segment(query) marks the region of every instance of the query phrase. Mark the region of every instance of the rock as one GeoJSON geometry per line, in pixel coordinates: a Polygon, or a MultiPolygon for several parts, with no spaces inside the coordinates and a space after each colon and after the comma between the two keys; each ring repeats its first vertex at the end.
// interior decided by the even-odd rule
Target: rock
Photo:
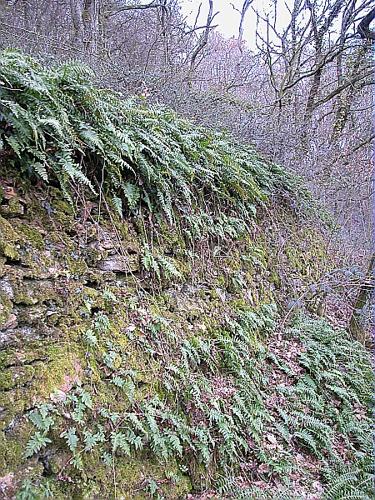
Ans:
{"type": "Polygon", "coordinates": [[[55,330],[47,327],[42,328],[38,327],[23,326],[21,327],[16,326],[11,329],[9,328],[6,330],[0,330],[0,349],[6,347],[11,346],[24,345],[28,343],[48,337],[52,338],[54,336],[55,330]]]}
{"type": "Polygon", "coordinates": [[[7,330],[12,330],[16,328],[18,324],[17,318],[15,314],[10,314],[6,321],[2,324],[0,325],[0,329],[4,331],[7,330]]]}
{"type": "Polygon", "coordinates": [[[113,255],[106,258],[99,262],[98,266],[100,270],[110,272],[126,273],[135,272],[139,270],[139,261],[137,255],[132,255],[127,257],[118,255],[113,255]]]}
{"type": "Polygon", "coordinates": [[[0,215],[0,255],[3,255],[8,258],[15,260],[19,259],[19,247],[18,242],[20,241],[20,237],[9,222],[0,215]]]}
{"type": "Polygon", "coordinates": [[[12,300],[14,297],[14,292],[13,288],[11,284],[8,280],[4,279],[0,280],[0,294],[2,294],[10,300],[12,300]]]}
{"type": "Polygon", "coordinates": [[[118,246],[118,240],[116,236],[116,233],[112,232],[102,229],[100,229],[98,236],[97,234],[97,239],[93,244],[99,251],[108,250],[110,250],[118,246]]]}
{"type": "Polygon", "coordinates": [[[24,206],[22,204],[18,199],[14,199],[10,200],[8,205],[2,205],[0,206],[0,210],[1,214],[7,217],[16,217],[23,216],[25,212],[24,206]]]}
{"type": "Polygon", "coordinates": [[[43,320],[45,323],[46,310],[45,306],[36,305],[36,306],[21,307],[19,311],[19,319],[20,323],[30,326],[35,326],[39,324],[43,324],[43,320]]]}
{"type": "Polygon", "coordinates": [[[1,477],[0,478],[0,494],[3,495],[2,498],[11,498],[15,494],[16,488],[16,483],[13,472],[1,477]]]}
{"type": "Polygon", "coordinates": [[[52,393],[50,394],[50,398],[52,402],[57,403],[62,403],[66,401],[67,397],[67,393],[61,390],[57,389],[52,393]]]}

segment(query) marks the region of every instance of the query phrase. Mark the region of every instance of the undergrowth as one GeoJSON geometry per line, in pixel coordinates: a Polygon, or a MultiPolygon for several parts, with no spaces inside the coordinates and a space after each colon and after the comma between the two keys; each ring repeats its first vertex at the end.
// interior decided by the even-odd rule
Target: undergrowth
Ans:
{"type": "MultiPolygon", "coordinates": [[[[106,468],[116,493],[116,467],[130,459],[177,464],[178,474],[163,482],[150,475],[137,488],[152,497],[163,498],[169,482],[178,481],[177,475],[189,476],[195,493],[212,488],[223,498],[302,498],[310,494],[329,500],[372,497],[371,451],[371,422],[372,370],[367,352],[344,331],[332,329],[327,322],[300,317],[292,328],[277,332],[277,310],[273,303],[254,308],[244,305],[228,306],[220,317],[198,327],[165,317],[159,307],[140,294],[125,305],[127,325],[118,325],[105,308],[93,311],[91,324],[80,334],[86,362],[83,380],[67,392],[59,391],[30,410],[27,417],[33,430],[24,452],[25,461],[36,459],[46,465],[56,449],[64,452],[67,460],[38,484],[26,480],[17,498],[42,498],[55,495],[62,479],[68,488],[85,488],[89,461],[106,468]],[[152,373],[152,381],[142,382],[142,371],[152,373]],[[141,369],[133,359],[143,360],[141,369]]],[[[111,203],[120,215],[137,215],[145,233],[156,222],[177,226],[189,241],[209,235],[232,240],[246,231],[256,213],[256,207],[279,193],[294,201],[298,181],[277,166],[261,159],[251,148],[237,144],[223,134],[199,128],[166,109],[151,107],[92,85],[90,69],[76,63],[45,68],[32,59],[12,50],[0,54],[0,160],[33,180],[57,185],[71,202],[78,189],[104,206],[111,203]]],[[[140,258],[143,268],[156,276],[183,281],[183,271],[172,258],[154,250],[151,242],[144,243],[140,258]]],[[[108,290],[103,293],[103,301],[118,307],[116,295],[108,290]]],[[[240,274],[232,273],[233,287],[246,288],[246,283],[240,274]]]]}
{"type": "MultiPolygon", "coordinates": [[[[195,477],[197,470],[206,471],[195,486],[198,490],[214,487],[223,497],[247,498],[297,498],[286,493],[296,489],[297,497],[318,487],[322,498],[329,500],[349,498],[372,498],[371,453],[372,449],[370,412],[372,380],[371,365],[366,351],[343,331],[334,330],[325,322],[302,317],[286,335],[286,340],[298,348],[292,360],[273,348],[276,310],[272,304],[255,310],[245,307],[227,317],[216,327],[199,334],[181,335],[171,321],[151,313],[148,309],[135,307],[132,322],[123,330],[129,340],[153,363],[160,363],[163,368],[159,373],[153,395],[140,394],[135,370],[129,369],[127,350],[107,338],[112,326],[106,314],[97,313],[91,328],[82,334],[88,350],[89,372],[97,363],[101,368],[108,390],[118,394],[123,402],[121,411],[96,402],[89,385],[76,387],[74,391],[59,401],[40,405],[28,417],[36,428],[26,448],[26,456],[43,455],[45,449],[58,443],[70,451],[71,457],[65,467],[69,474],[84,472],[86,457],[96,451],[110,472],[121,457],[152,457],[163,463],[177,459],[181,473],[195,477]]],[[[151,477],[146,490],[152,487],[154,497],[162,498],[163,487],[151,477]]]]}
{"type": "Polygon", "coordinates": [[[251,148],[236,143],[221,133],[203,129],[180,118],[170,110],[159,107],[150,107],[105,89],[97,88],[91,81],[93,75],[88,68],[76,62],[45,68],[33,59],[18,52],[9,50],[0,53],[0,144],[3,160],[13,164],[25,174],[32,175],[44,182],[58,183],[67,198],[72,199],[73,186],[82,186],[99,200],[104,193],[119,213],[138,213],[143,210],[161,215],[171,224],[178,224],[187,229],[186,237],[197,238],[208,231],[217,236],[237,234],[255,214],[256,205],[264,202],[270,194],[295,190],[299,182],[280,167],[261,159],[251,148]]]}

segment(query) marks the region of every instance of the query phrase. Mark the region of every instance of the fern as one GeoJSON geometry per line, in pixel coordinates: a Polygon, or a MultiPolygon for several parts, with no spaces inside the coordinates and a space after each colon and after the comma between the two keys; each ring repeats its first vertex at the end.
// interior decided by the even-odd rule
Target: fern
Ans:
{"type": "Polygon", "coordinates": [[[47,433],[54,424],[54,420],[50,413],[53,409],[52,405],[46,404],[42,404],[44,405],[39,405],[38,409],[31,412],[28,417],[29,419],[39,431],[44,432],[42,433],[47,433]]]}
{"type": "MultiPolygon", "coordinates": [[[[255,216],[256,205],[264,204],[271,193],[296,190],[296,180],[279,167],[260,159],[250,147],[238,144],[221,133],[205,130],[181,119],[170,110],[157,107],[147,108],[133,100],[124,100],[116,93],[98,88],[91,83],[92,71],[78,63],[45,68],[31,58],[16,51],[7,50],[0,53],[0,82],[1,140],[14,155],[17,165],[25,174],[31,172],[45,182],[58,181],[66,198],[72,199],[72,185],[77,184],[91,191],[94,196],[98,185],[103,187],[120,217],[125,211],[132,213],[142,205],[153,213],[162,214],[171,225],[183,226],[185,237],[193,239],[209,234],[215,238],[238,237],[247,230],[247,222],[255,216]]],[[[167,262],[165,266],[167,272],[174,272],[167,262]]]]}
{"type": "Polygon", "coordinates": [[[91,452],[95,446],[96,447],[99,443],[101,443],[105,442],[106,438],[105,437],[103,428],[100,425],[99,428],[97,432],[93,433],[88,430],[84,430],[83,435],[84,433],[84,445],[85,443],[84,451],[89,452],[91,452]]]}
{"type": "MultiPolygon", "coordinates": [[[[102,369],[101,383],[107,384],[108,393],[121,402],[114,412],[111,405],[102,408],[87,387],[78,386],[69,393],[65,402],[41,406],[30,412],[30,420],[37,431],[28,444],[29,457],[51,443],[49,438],[61,420],[69,422],[61,436],[72,455],[70,465],[84,471],[88,453],[95,452],[108,467],[114,468],[118,460],[130,460],[124,457],[151,456],[157,462],[169,463],[176,461],[179,465],[208,472],[201,486],[211,487],[234,498],[289,498],[291,483],[296,474],[306,478],[306,493],[315,474],[323,486],[322,499],[327,500],[351,498],[372,498],[371,483],[373,476],[371,468],[372,454],[370,409],[373,377],[369,356],[363,346],[355,343],[345,331],[336,330],[323,321],[300,316],[292,327],[284,332],[286,345],[293,344],[295,357],[292,362],[280,345],[277,327],[277,311],[272,303],[254,309],[243,305],[226,313],[214,326],[204,330],[204,334],[186,328],[181,336],[181,325],[171,317],[161,318],[159,306],[156,313],[139,306],[140,302],[133,302],[129,314],[139,319],[136,328],[123,328],[128,341],[117,342],[116,337],[97,336],[98,348],[90,352],[91,363],[96,362],[102,369]],[[128,357],[130,345],[133,354],[138,348],[149,366],[161,365],[162,376],[157,381],[157,394],[139,390],[137,370],[129,370],[128,357]],[[262,497],[256,484],[260,477],[270,485],[270,495],[262,497]],[[314,470],[299,464],[296,458],[302,456],[308,462],[313,460],[314,470]],[[249,486],[244,488],[236,481],[245,476],[249,486]]],[[[92,319],[91,332],[111,331],[111,323],[105,313],[98,313],[92,319]]],[[[150,248],[144,250],[154,257],[150,248]]]]}
{"type": "Polygon", "coordinates": [[[73,453],[75,453],[77,446],[79,442],[79,439],[76,433],[76,429],[75,427],[71,427],[65,431],[61,434],[61,437],[64,437],[68,446],[69,450],[73,453]]]}
{"type": "Polygon", "coordinates": [[[26,446],[25,454],[24,454],[26,458],[29,458],[40,451],[41,449],[45,447],[49,444],[52,443],[51,439],[47,438],[46,436],[41,434],[40,432],[36,432],[31,438],[28,442],[26,446]]]}
{"type": "Polygon", "coordinates": [[[122,186],[122,190],[127,202],[129,209],[132,211],[136,208],[139,202],[141,195],[138,187],[132,183],[128,182],[122,186]]]}

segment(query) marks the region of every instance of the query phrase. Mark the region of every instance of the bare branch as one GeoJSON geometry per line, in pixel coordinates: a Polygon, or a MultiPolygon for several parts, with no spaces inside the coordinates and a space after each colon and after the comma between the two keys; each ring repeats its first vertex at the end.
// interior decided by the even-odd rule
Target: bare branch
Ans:
{"type": "MultiPolygon", "coordinates": [[[[331,92],[326,96],[318,101],[314,105],[314,109],[327,102],[333,98],[341,92],[347,88],[373,75],[373,71],[371,70],[363,74],[361,73],[355,76],[344,84],[338,87],[331,92]]],[[[373,85],[375,82],[372,80],[366,81],[364,85],[373,85]]]]}
{"type": "Polygon", "coordinates": [[[216,16],[220,12],[213,13],[214,5],[214,0],[209,0],[209,11],[207,17],[206,25],[204,31],[201,36],[197,46],[193,52],[191,57],[190,68],[193,69],[195,65],[196,60],[199,54],[207,44],[210,31],[213,29],[212,22],[216,16]]]}
{"type": "Polygon", "coordinates": [[[152,1],[152,2],[148,4],[134,5],[126,5],[115,10],[110,12],[109,16],[114,16],[120,13],[125,11],[138,10],[146,10],[152,8],[161,8],[165,9],[166,7],[165,2],[155,2],[155,0],[152,1]]]}
{"type": "Polygon", "coordinates": [[[375,19],[375,7],[363,18],[358,27],[358,32],[361,37],[361,38],[369,40],[375,40],[375,31],[370,31],[370,26],[371,22],[375,19]]]}
{"type": "Polygon", "coordinates": [[[239,28],[239,32],[238,41],[241,43],[243,36],[243,29],[244,29],[243,25],[246,13],[250,6],[253,2],[253,0],[244,0],[242,8],[241,13],[239,28]]]}

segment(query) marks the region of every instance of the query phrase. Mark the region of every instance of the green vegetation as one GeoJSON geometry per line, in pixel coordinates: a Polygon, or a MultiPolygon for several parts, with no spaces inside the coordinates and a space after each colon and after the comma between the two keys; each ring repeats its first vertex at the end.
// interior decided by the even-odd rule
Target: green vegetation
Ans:
{"type": "Polygon", "coordinates": [[[373,380],[369,352],[346,333],[318,316],[312,300],[308,312],[299,298],[330,266],[321,234],[311,222],[298,217],[298,181],[278,167],[264,161],[252,150],[234,143],[222,135],[197,128],[167,110],[147,107],[91,85],[87,69],[75,64],[46,69],[15,51],[0,55],[0,121],[2,145],[0,219],[0,315],[1,369],[4,374],[0,386],[0,491],[18,499],[63,498],[181,499],[193,493],[214,494],[218,498],[321,498],[326,500],[371,499],[371,392],[373,380]],[[284,305],[293,302],[292,313],[284,305]],[[36,188],[29,181],[39,179],[36,188]]]}
{"type": "MultiPolygon", "coordinates": [[[[194,467],[201,471],[201,479],[194,486],[200,488],[210,485],[221,494],[230,494],[237,498],[252,498],[262,491],[251,485],[253,477],[260,476],[266,485],[267,478],[278,478],[278,490],[286,492],[292,487],[291,477],[303,477],[307,487],[326,489],[322,498],[330,500],[356,495],[370,499],[372,494],[371,419],[369,409],[372,393],[372,374],[369,356],[361,345],[352,341],[344,331],[334,330],[324,321],[300,317],[294,327],[285,332],[283,344],[276,345],[274,334],[275,308],[270,305],[259,308],[258,312],[244,309],[209,331],[183,339],[175,333],[176,324],[146,312],[137,325],[126,329],[128,337],[150,363],[163,355],[164,369],[159,372],[156,394],[140,397],[137,387],[137,372],[128,369],[127,350],[109,340],[111,327],[106,316],[98,315],[92,328],[83,334],[91,352],[90,367],[97,363],[105,369],[106,392],[110,393],[114,385],[121,396],[123,411],[113,411],[110,406],[102,406],[88,388],[79,387],[62,401],[54,404],[42,404],[28,415],[36,430],[26,446],[26,456],[31,456],[53,442],[53,437],[72,454],[66,466],[84,471],[86,458],[94,452],[111,472],[119,457],[133,457],[141,460],[151,453],[158,462],[178,462],[180,473],[193,473],[194,467]],[[309,459],[319,464],[320,482],[316,482],[316,471],[310,469],[309,459]],[[285,356],[285,344],[292,356],[285,356]]],[[[155,493],[162,491],[155,481],[155,493]]]]}
{"type": "Polygon", "coordinates": [[[93,76],[88,68],[76,63],[44,68],[33,59],[14,51],[5,51],[0,54],[0,69],[1,147],[13,151],[14,163],[22,172],[36,176],[46,182],[58,182],[67,198],[71,198],[73,184],[86,186],[97,193],[103,188],[119,213],[138,212],[143,208],[164,215],[171,224],[178,224],[186,228],[188,237],[195,238],[208,231],[214,235],[226,233],[230,236],[242,229],[246,221],[254,217],[256,204],[265,201],[268,195],[277,191],[292,189],[296,181],[281,168],[263,160],[250,148],[236,144],[221,134],[203,129],[183,120],[170,110],[143,106],[131,100],[125,100],[112,91],[97,88],[89,81],[93,76]]]}

